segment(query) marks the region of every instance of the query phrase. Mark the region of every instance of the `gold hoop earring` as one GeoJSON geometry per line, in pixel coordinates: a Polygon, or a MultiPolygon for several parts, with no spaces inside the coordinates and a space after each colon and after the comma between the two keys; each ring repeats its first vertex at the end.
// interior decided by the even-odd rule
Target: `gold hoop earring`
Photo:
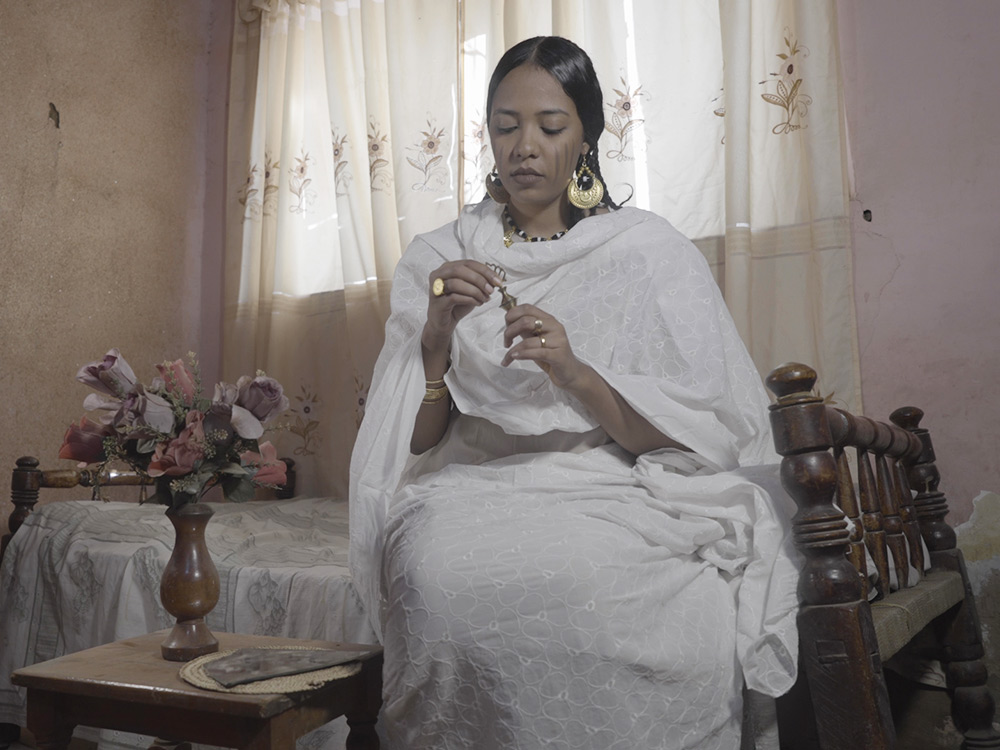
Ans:
{"type": "Polygon", "coordinates": [[[604,196],[604,187],[601,181],[588,166],[584,157],[581,164],[567,186],[567,193],[570,203],[581,210],[589,210],[599,205],[604,196]],[[581,182],[587,182],[588,176],[591,186],[585,189],[581,186],[581,182]]]}
{"type": "Polygon", "coordinates": [[[492,170],[485,180],[485,187],[488,194],[496,203],[505,204],[509,201],[510,197],[508,192],[501,182],[496,166],[492,170]]]}

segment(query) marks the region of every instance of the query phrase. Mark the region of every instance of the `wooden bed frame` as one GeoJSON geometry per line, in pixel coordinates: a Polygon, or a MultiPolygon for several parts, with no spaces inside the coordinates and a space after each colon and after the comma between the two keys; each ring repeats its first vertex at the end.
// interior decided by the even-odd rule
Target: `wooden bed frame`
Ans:
{"type": "Polygon", "coordinates": [[[896,410],[886,424],[830,407],[813,393],[817,373],[806,365],[788,364],[771,371],[766,384],[778,399],[770,411],[775,445],[782,458],[781,481],[799,507],[793,523],[795,542],[805,559],[799,586],[800,679],[790,694],[778,700],[782,747],[801,748],[888,750],[895,746],[896,736],[882,664],[917,638],[933,637],[930,652],[945,668],[955,726],[964,734],[963,748],[1000,748],[1000,735],[993,729],[994,701],[988,689],[980,624],[961,551],[957,549],[955,532],[945,521],[948,510],[929,433],[919,425],[924,413],[912,406],[896,410]],[[874,584],[866,562],[866,549],[877,573],[874,584]],[[929,569],[925,570],[921,537],[929,553],[929,569]],[[855,453],[857,477],[852,474],[851,450],[855,453]],[[887,583],[893,575],[900,585],[895,591],[887,583]]]}
{"type": "MultiPolygon", "coordinates": [[[[893,413],[891,423],[878,422],[834,408],[813,393],[817,373],[806,365],[788,364],[773,370],[766,383],[777,399],[770,412],[775,445],[782,458],[781,481],[799,508],[793,520],[795,543],[805,557],[799,588],[800,677],[792,691],[777,702],[782,746],[793,750],[816,747],[826,750],[888,750],[895,745],[895,731],[882,664],[921,634],[935,637],[933,655],[945,666],[955,725],[964,733],[963,749],[1000,748],[1000,734],[993,730],[994,703],[989,691],[976,605],[953,529],[944,521],[948,511],[928,431],[920,426],[922,411],[908,406],[893,413]],[[856,454],[856,478],[852,473],[851,451],[856,454]],[[897,590],[887,584],[893,576],[901,584],[897,590]],[[921,538],[930,556],[925,562],[921,538]]],[[[15,509],[7,523],[13,535],[37,502],[40,487],[93,487],[96,478],[86,470],[39,471],[36,458],[19,458],[11,482],[15,509]]],[[[138,477],[125,475],[100,480],[107,485],[140,485],[138,477]]],[[[11,728],[0,725],[1,749],[11,728]]],[[[292,496],[291,486],[281,495],[292,496]]]]}
{"type": "MultiPolygon", "coordinates": [[[[32,456],[25,456],[17,459],[11,478],[11,500],[14,508],[7,522],[8,533],[0,537],[0,563],[11,537],[24,522],[39,500],[40,490],[45,488],[70,489],[77,487],[91,488],[91,498],[97,501],[101,488],[132,486],[139,488],[136,498],[139,502],[145,501],[147,494],[146,487],[152,485],[153,481],[134,472],[106,472],[101,474],[89,468],[40,470],[38,459],[32,456]]],[[[295,461],[289,458],[281,458],[286,465],[286,483],[277,492],[277,498],[287,499],[294,496],[296,480],[295,461]]]]}

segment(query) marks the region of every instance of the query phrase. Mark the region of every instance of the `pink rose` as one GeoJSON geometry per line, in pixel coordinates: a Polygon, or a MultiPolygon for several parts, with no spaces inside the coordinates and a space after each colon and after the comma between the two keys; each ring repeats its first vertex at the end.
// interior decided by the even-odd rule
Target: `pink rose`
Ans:
{"type": "Polygon", "coordinates": [[[107,353],[102,361],[90,363],[81,367],[77,374],[77,380],[92,387],[97,390],[119,398],[123,397],[132,390],[136,383],[136,378],[134,372],[125,360],[121,357],[118,349],[114,348],[107,353]]]}
{"type": "Polygon", "coordinates": [[[162,475],[173,476],[181,476],[191,473],[199,462],[204,458],[205,436],[203,427],[204,415],[196,410],[190,410],[186,418],[186,426],[177,437],[167,442],[157,444],[154,453],[147,470],[150,477],[157,477],[162,475]]]}
{"type": "Polygon", "coordinates": [[[104,452],[103,439],[114,432],[110,425],[92,422],[82,416],[79,425],[71,424],[64,436],[64,440],[58,454],[59,458],[72,460],[86,464],[97,462],[105,457],[104,452]]]}
{"type": "Polygon", "coordinates": [[[287,468],[286,464],[277,457],[277,449],[269,442],[264,442],[259,445],[260,454],[249,450],[240,455],[241,464],[248,467],[258,467],[253,477],[253,482],[260,485],[277,486],[283,486],[287,480],[286,472],[287,468]]]}
{"type": "Polygon", "coordinates": [[[155,365],[165,381],[166,391],[180,395],[183,403],[189,406],[193,404],[197,391],[197,387],[194,376],[182,360],[178,359],[171,363],[166,363],[155,365]]]}

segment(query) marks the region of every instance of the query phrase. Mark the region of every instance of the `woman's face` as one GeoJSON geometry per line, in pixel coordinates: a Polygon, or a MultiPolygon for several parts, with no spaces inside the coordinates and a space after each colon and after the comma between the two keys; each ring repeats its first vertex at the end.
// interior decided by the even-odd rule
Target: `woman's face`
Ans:
{"type": "Polygon", "coordinates": [[[583,134],[583,126],[573,102],[556,79],[542,68],[528,63],[512,70],[501,82],[495,91],[489,129],[493,153],[502,183],[510,195],[512,204],[523,213],[533,215],[557,204],[566,205],[566,188],[581,155],[588,150],[583,134]]]}

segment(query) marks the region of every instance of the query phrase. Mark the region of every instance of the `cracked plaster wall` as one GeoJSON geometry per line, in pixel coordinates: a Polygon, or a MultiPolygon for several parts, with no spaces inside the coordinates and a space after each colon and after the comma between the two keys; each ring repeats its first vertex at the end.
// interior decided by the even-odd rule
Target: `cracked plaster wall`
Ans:
{"type": "MultiPolygon", "coordinates": [[[[0,461],[5,477],[19,455],[35,454],[45,467],[72,466],[56,458],[65,427],[83,414],[82,403],[89,389],[73,380],[78,367],[117,346],[143,380],[152,377],[154,363],[199,350],[208,383],[217,378],[221,301],[222,187],[231,8],[230,0],[172,0],[166,3],[129,0],[18,0],[0,3],[0,227],[0,384],[6,429],[0,432],[0,461]]],[[[12,511],[6,492],[0,498],[0,519],[12,511]]]]}
{"type": "Polygon", "coordinates": [[[1000,62],[1000,5],[993,0],[959,0],[947,4],[931,0],[837,0],[854,182],[852,205],[855,287],[865,413],[883,418],[900,405],[913,404],[925,411],[924,426],[931,430],[942,480],[940,489],[946,494],[981,615],[992,694],[1000,698],[1000,433],[1000,397],[996,394],[1000,361],[1000,223],[996,218],[1000,187],[1000,99],[994,95],[1000,62]]]}
{"type": "Polygon", "coordinates": [[[1000,98],[993,95],[1000,65],[1000,6],[993,0],[960,0],[947,4],[932,0],[838,0],[850,143],[854,174],[852,209],[855,285],[864,406],[868,415],[883,418],[900,405],[916,405],[925,411],[924,425],[931,430],[953,523],[964,522],[972,511],[972,501],[981,491],[1000,491],[1000,399],[995,392],[1000,365],[1000,303],[1000,222],[995,220],[1000,194],[1000,98]]]}

